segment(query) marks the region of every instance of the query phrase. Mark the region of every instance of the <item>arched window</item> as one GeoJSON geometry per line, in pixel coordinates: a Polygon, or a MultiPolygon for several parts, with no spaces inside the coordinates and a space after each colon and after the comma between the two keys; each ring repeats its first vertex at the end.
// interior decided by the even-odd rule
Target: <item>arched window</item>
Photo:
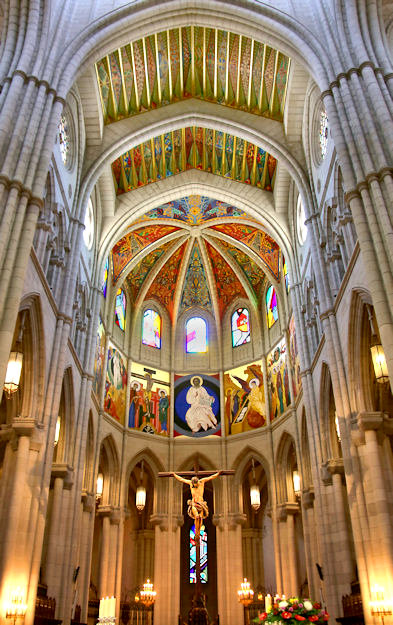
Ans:
{"type": "Polygon", "coordinates": [[[160,349],[161,345],[161,318],[159,314],[155,311],[151,309],[145,309],[143,316],[142,339],[143,344],[160,349]]]}
{"type": "Polygon", "coordinates": [[[275,290],[271,284],[267,289],[266,296],[266,304],[267,324],[269,329],[275,324],[278,319],[277,298],[275,290]]]}
{"type": "Polygon", "coordinates": [[[329,127],[328,118],[325,110],[321,110],[320,116],[319,138],[321,159],[323,160],[325,157],[327,152],[328,138],[328,133],[329,127]]]}
{"type": "Polygon", "coordinates": [[[286,262],[284,255],[282,258],[283,266],[283,274],[285,285],[287,295],[289,292],[289,281],[288,270],[286,262]]]}
{"type": "Polygon", "coordinates": [[[125,329],[126,307],[126,297],[124,291],[120,288],[119,288],[116,295],[115,306],[115,319],[116,323],[123,332],[125,329]]]}
{"type": "Polygon", "coordinates": [[[66,165],[69,157],[70,148],[69,127],[68,121],[66,116],[62,113],[60,120],[58,128],[60,150],[63,163],[66,165]]]}
{"type": "Polygon", "coordinates": [[[245,308],[236,309],[232,315],[231,327],[232,331],[232,346],[234,347],[242,345],[250,342],[250,332],[249,311],[245,308]]]}
{"type": "MultiPolygon", "coordinates": [[[[207,583],[208,579],[208,559],[207,532],[205,526],[202,525],[200,532],[200,559],[201,581],[203,583],[207,583]]],[[[190,571],[190,583],[196,583],[196,552],[195,529],[195,524],[193,524],[190,529],[190,538],[189,542],[190,558],[190,563],[189,567],[190,571]]]]}
{"type": "Polygon", "coordinates": [[[109,271],[109,256],[106,260],[104,268],[103,277],[101,285],[101,287],[104,297],[106,297],[108,279],[109,271]]]}
{"type": "Polygon", "coordinates": [[[203,318],[197,317],[193,317],[187,321],[186,328],[186,353],[202,353],[207,351],[207,327],[206,323],[203,318]]]}

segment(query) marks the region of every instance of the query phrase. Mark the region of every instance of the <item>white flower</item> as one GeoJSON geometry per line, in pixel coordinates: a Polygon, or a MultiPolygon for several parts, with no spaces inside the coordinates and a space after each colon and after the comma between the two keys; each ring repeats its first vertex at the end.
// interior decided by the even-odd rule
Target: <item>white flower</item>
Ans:
{"type": "Polygon", "coordinates": [[[289,605],[287,601],[280,601],[278,605],[279,605],[280,608],[285,608],[289,605]]]}
{"type": "Polygon", "coordinates": [[[303,602],[304,608],[307,610],[312,610],[313,608],[313,606],[311,602],[307,600],[303,602]]]}

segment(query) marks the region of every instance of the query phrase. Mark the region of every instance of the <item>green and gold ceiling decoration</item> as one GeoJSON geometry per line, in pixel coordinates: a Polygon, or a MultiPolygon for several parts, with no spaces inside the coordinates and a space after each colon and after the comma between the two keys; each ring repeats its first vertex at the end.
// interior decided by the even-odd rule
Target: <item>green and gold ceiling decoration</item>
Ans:
{"type": "Polygon", "coordinates": [[[103,113],[104,123],[108,124],[133,115],[191,97],[215,102],[265,116],[279,121],[283,119],[290,61],[287,56],[265,44],[244,36],[218,29],[195,26],[189,26],[163,31],[128,44],[114,51],[95,63],[103,113]]]}
{"type": "Polygon", "coordinates": [[[113,179],[117,196],[127,192],[190,169],[198,169],[238,181],[269,191],[273,191],[276,173],[277,160],[263,149],[238,137],[219,131],[193,126],[165,133],[141,144],[123,154],[112,163],[113,179]]]}

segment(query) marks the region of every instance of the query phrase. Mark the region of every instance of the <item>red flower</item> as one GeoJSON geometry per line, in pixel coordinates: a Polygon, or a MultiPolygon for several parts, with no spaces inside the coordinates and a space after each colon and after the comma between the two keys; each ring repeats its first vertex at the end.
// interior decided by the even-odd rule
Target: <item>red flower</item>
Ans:
{"type": "Polygon", "coordinates": [[[303,621],[307,619],[305,617],[298,614],[295,614],[294,618],[299,621],[303,621]]]}
{"type": "Polygon", "coordinates": [[[265,612],[259,614],[259,620],[262,621],[266,620],[268,616],[269,615],[265,612]]]}
{"type": "Polygon", "coordinates": [[[282,617],[286,619],[288,619],[292,617],[292,614],[289,612],[285,611],[284,610],[281,614],[282,617]]]}
{"type": "Polygon", "coordinates": [[[313,616],[309,616],[308,619],[311,622],[315,622],[319,620],[319,617],[316,615],[311,615],[313,616]]]}
{"type": "Polygon", "coordinates": [[[329,614],[327,613],[326,612],[323,616],[323,620],[326,621],[330,620],[329,619],[329,614]]]}
{"type": "Polygon", "coordinates": [[[318,602],[317,602],[313,604],[314,609],[319,609],[321,608],[321,604],[318,602]]]}

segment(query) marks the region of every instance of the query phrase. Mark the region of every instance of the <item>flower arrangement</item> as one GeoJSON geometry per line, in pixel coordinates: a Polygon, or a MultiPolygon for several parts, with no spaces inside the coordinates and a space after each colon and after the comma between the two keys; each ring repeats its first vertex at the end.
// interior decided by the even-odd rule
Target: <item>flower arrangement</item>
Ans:
{"type": "Polygon", "coordinates": [[[292,625],[300,625],[306,621],[305,625],[312,623],[316,625],[325,625],[329,618],[329,614],[323,609],[320,603],[312,602],[308,599],[303,599],[295,597],[285,599],[285,597],[275,597],[271,606],[269,605],[271,600],[269,595],[269,603],[267,596],[265,604],[268,611],[259,614],[259,616],[253,619],[253,623],[261,624],[292,625]]]}

